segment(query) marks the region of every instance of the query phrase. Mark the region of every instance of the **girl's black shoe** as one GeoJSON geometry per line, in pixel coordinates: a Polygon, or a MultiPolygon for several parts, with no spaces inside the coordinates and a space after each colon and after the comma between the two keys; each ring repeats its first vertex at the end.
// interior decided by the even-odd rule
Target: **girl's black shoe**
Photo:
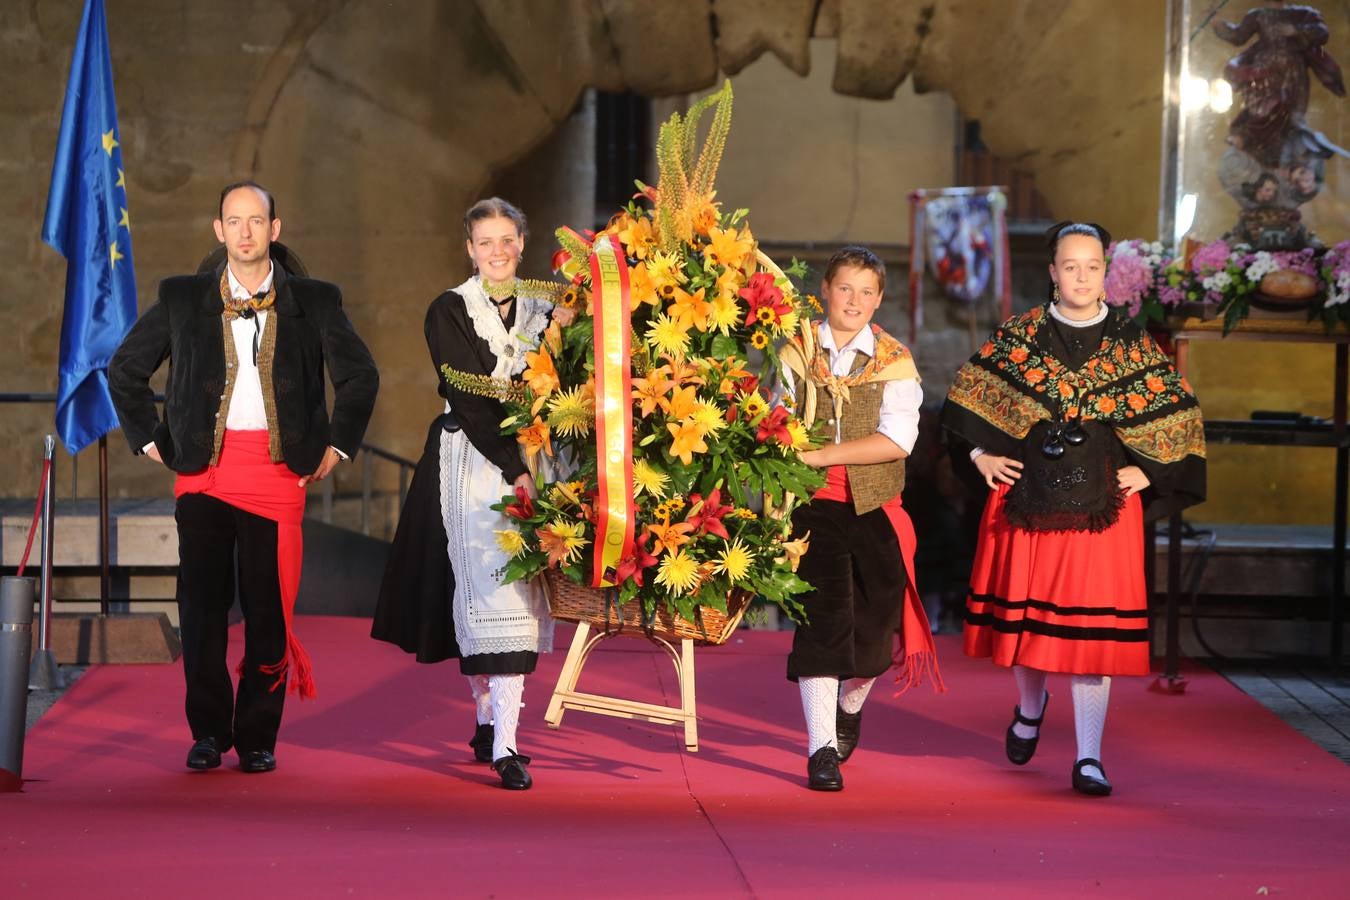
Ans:
{"type": "Polygon", "coordinates": [[[1039,741],[1039,729],[1044,719],[1049,697],[1047,692],[1040,717],[1033,720],[1022,715],[1019,706],[1015,706],[1013,723],[1007,730],[1005,736],[1005,750],[1008,760],[1017,765],[1026,765],[1033,757],[1039,741]],[[1018,724],[1038,728],[1036,736],[1029,738],[1022,738],[1015,733],[1014,728],[1018,724]]]}
{"type": "Polygon", "coordinates": [[[1104,768],[1099,760],[1092,758],[1079,759],[1074,765],[1072,772],[1072,787],[1080,793],[1091,796],[1109,796],[1112,792],[1112,786],[1105,776],[1104,768]],[[1085,775],[1082,770],[1087,767],[1096,767],[1101,773],[1101,777],[1085,775]]]}
{"type": "Polygon", "coordinates": [[[475,758],[478,762],[493,763],[492,752],[494,737],[494,726],[490,723],[477,725],[474,735],[468,744],[473,750],[475,758]]]}

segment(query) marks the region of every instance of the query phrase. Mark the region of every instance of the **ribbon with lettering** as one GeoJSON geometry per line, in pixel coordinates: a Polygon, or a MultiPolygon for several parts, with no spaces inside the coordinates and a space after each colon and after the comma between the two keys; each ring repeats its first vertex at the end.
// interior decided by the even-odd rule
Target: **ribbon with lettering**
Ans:
{"type": "Polygon", "coordinates": [[[614,574],[619,562],[632,552],[635,517],[632,468],[631,329],[628,270],[623,254],[617,251],[606,234],[594,242],[590,258],[594,334],[598,497],[594,567],[591,583],[593,587],[611,587],[616,585],[614,574]]]}

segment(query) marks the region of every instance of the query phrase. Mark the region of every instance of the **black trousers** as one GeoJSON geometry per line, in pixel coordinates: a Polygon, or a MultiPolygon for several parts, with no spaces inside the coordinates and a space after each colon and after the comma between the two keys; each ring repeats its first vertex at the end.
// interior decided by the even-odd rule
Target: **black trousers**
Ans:
{"type": "Polygon", "coordinates": [[[282,715],[286,686],[276,686],[277,677],[260,672],[258,666],[278,663],[286,653],[286,630],[277,565],[277,523],[246,511],[204,494],[184,494],[177,500],[176,513],[180,560],[177,591],[186,684],[186,714],[194,740],[210,736],[219,739],[223,749],[233,745],[240,751],[274,750],[282,715]],[[237,586],[245,621],[244,666],[235,693],[227,662],[228,618],[237,586]]]}
{"type": "Polygon", "coordinates": [[[800,597],[808,622],[797,627],[787,665],[787,677],[794,681],[801,677],[871,678],[884,673],[891,665],[896,632],[900,627],[907,576],[895,531],[881,508],[858,517],[851,502],[812,500],[793,514],[793,536],[811,533],[809,550],[801,559],[797,574],[816,589],[800,597]]]}

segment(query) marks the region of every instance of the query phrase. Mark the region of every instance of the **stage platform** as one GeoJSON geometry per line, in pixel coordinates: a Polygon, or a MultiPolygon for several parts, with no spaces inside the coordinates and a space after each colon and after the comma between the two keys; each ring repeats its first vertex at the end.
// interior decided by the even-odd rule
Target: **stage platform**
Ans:
{"type": "MultiPolygon", "coordinates": [[[[396,649],[367,639],[368,622],[355,618],[301,617],[298,628],[314,658],[320,696],[313,702],[289,701],[275,773],[250,777],[232,767],[196,774],[181,767],[188,746],[178,665],[91,668],[28,735],[23,794],[0,795],[0,897],[612,897],[1103,896],[1342,896],[1350,879],[1350,770],[1217,674],[1203,668],[1188,669],[1189,689],[1180,697],[1149,693],[1144,678],[1116,680],[1103,757],[1117,793],[1106,800],[1081,797],[1068,787],[1074,747],[1068,685],[1056,677],[1040,752],[1027,768],[1003,759],[1002,738],[1015,698],[1009,673],[961,656],[954,638],[938,639],[948,694],[920,688],[898,698],[880,684],[866,708],[861,749],[845,767],[846,791],[821,795],[804,789],[804,734],[796,688],[782,677],[789,633],[740,632],[728,646],[698,650],[701,751],[687,753],[676,729],[569,712],[558,732],[541,721],[563,653],[548,654],[527,684],[519,751],[533,756],[534,790],[508,793],[465,746],[474,722],[467,686],[453,663],[421,667],[396,649]]],[[[581,688],[673,703],[677,690],[666,659],[642,640],[620,639],[597,652],[581,688]]]]}

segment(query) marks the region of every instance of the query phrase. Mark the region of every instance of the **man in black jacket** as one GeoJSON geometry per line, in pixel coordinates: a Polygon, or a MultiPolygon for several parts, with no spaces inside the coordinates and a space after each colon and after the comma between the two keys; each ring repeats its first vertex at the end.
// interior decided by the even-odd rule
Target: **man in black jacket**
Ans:
{"type": "Polygon", "coordinates": [[[299,579],[305,484],[325,478],[339,461],[356,454],[373,409],[379,381],[375,364],[341,307],[341,293],[335,285],[289,274],[269,253],[282,228],[272,195],[254,182],[226,186],[213,227],[225,250],[225,262],[218,270],[163,280],[157,301],[132,328],[109,365],[109,383],[122,428],[134,450],[174,470],[180,561],[177,592],[186,682],[186,711],[194,742],[186,763],[192,769],[213,769],[232,745],[245,772],[271,772],[287,682],[304,697],[314,694],[308,656],[292,631],[291,620],[299,579]],[[245,648],[235,697],[226,664],[227,620],[237,583],[245,620],[245,648]],[[166,359],[170,360],[163,418],[157,414],[148,380],[166,359]],[[328,415],[323,374],[326,365],[335,391],[332,415],[328,415]]]}

